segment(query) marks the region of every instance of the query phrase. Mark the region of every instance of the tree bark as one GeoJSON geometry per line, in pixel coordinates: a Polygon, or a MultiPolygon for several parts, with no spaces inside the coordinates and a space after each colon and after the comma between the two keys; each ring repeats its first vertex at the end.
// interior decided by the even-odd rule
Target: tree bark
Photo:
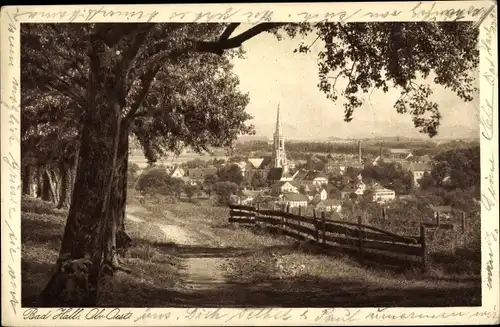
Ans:
{"type": "Polygon", "coordinates": [[[42,169],[41,167],[37,167],[36,174],[36,183],[37,187],[36,194],[36,198],[37,198],[41,199],[42,197],[43,184],[42,179],[42,169]]]}
{"type": "Polygon", "coordinates": [[[59,164],[59,169],[61,174],[60,189],[60,195],[57,207],[59,209],[64,208],[68,208],[70,203],[70,194],[71,182],[68,169],[66,164],[62,163],[59,164]]]}
{"type": "Polygon", "coordinates": [[[116,245],[116,226],[117,218],[113,216],[116,211],[107,209],[113,189],[117,187],[115,169],[120,123],[120,110],[124,105],[124,97],[121,93],[121,82],[116,77],[116,67],[113,63],[115,56],[113,49],[107,49],[96,27],[97,33],[91,33],[89,55],[90,61],[88,99],[88,107],[84,115],[83,128],[75,186],[61,246],[56,272],[42,293],[43,305],[52,306],[93,307],[97,306],[99,282],[102,276],[102,268],[109,266],[105,261],[111,261],[116,245]],[[103,58],[108,62],[104,64],[103,58]]]}
{"type": "Polygon", "coordinates": [[[24,166],[22,178],[22,187],[23,195],[30,195],[31,175],[31,168],[29,165],[25,165],[27,166],[24,166]]]}
{"type": "Polygon", "coordinates": [[[129,145],[129,124],[125,122],[121,124],[121,128],[117,158],[117,187],[112,194],[111,205],[113,205],[113,210],[117,210],[115,214],[118,219],[118,223],[116,235],[116,246],[118,254],[123,257],[128,249],[132,245],[132,240],[126,232],[125,223],[125,216],[127,193],[128,169],[129,145]]]}
{"type": "Polygon", "coordinates": [[[50,190],[51,200],[53,203],[57,203],[59,199],[57,175],[52,169],[48,169],[44,171],[47,176],[49,183],[50,190]]]}
{"type": "Polygon", "coordinates": [[[51,185],[49,178],[48,171],[45,169],[41,169],[41,177],[42,181],[41,186],[41,199],[44,201],[52,201],[51,190],[50,191],[51,185]]]}

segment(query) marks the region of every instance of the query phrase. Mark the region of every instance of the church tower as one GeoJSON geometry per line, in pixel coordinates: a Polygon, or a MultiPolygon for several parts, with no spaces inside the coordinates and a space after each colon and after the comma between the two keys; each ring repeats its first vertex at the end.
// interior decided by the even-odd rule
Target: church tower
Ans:
{"type": "Polygon", "coordinates": [[[276,126],[273,138],[274,139],[273,150],[274,168],[283,168],[283,173],[286,173],[288,171],[288,167],[286,155],[285,151],[284,140],[282,132],[281,120],[280,115],[280,109],[279,104],[277,110],[277,115],[276,126]]]}

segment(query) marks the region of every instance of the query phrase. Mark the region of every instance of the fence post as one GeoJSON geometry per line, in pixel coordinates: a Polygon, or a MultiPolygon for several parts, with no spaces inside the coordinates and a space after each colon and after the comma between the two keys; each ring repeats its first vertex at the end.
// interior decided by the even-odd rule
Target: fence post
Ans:
{"type": "Polygon", "coordinates": [[[319,222],[317,216],[316,210],[317,209],[313,208],[313,215],[315,223],[316,235],[315,234],[316,242],[320,243],[319,242],[319,222]]]}
{"type": "Polygon", "coordinates": [[[440,223],[440,217],[439,212],[436,212],[436,223],[439,229],[440,223]]]}
{"type": "Polygon", "coordinates": [[[257,203],[256,206],[256,210],[254,218],[256,224],[258,221],[259,214],[260,208],[260,203],[257,203]]]}
{"type": "Polygon", "coordinates": [[[425,225],[421,224],[420,229],[420,240],[422,255],[422,270],[424,274],[427,270],[427,253],[426,236],[425,225]]]}
{"type": "Polygon", "coordinates": [[[362,228],[362,224],[363,220],[361,215],[359,215],[358,218],[358,228],[359,246],[359,255],[361,260],[363,261],[364,253],[364,246],[363,241],[364,235],[362,228]]]}
{"type": "Polygon", "coordinates": [[[465,233],[466,225],[466,214],[463,210],[462,212],[461,223],[462,233],[465,233]]]}
{"type": "Polygon", "coordinates": [[[325,237],[326,233],[326,228],[325,213],[323,210],[321,214],[322,224],[322,243],[326,243],[325,237]]]}

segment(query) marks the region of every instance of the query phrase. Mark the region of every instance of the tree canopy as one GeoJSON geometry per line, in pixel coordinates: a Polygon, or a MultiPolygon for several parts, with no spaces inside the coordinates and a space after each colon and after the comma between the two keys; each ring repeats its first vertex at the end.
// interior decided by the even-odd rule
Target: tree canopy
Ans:
{"type": "MultiPolygon", "coordinates": [[[[441,116],[438,104],[430,100],[432,89],[429,84],[419,84],[418,80],[433,77],[433,82],[450,89],[465,101],[471,101],[477,89],[474,83],[476,70],[479,63],[479,51],[477,45],[479,30],[472,23],[462,22],[392,22],[388,23],[352,23],[346,24],[338,23],[300,24],[286,25],[284,29],[287,35],[293,37],[299,34],[315,33],[324,44],[324,48],[319,52],[318,63],[319,88],[330,99],[335,102],[340,96],[344,97],[345,120],[350,121],[355,110],[363,104],[363,94],[370,92],[374,88],[380,89],[387,93],[392,86],[401,89],[401,96],[394,105],[398,113],[409,113],[412,117],[415,127],[432,137],[437,134],[441,116]],[[347,78],[348,84],[343,90],[339,90],[336,84],[339,77],[347,78]]],[[[301,44],[296,51],[308,53],[311,49],[311,45],[301,44]]]]}

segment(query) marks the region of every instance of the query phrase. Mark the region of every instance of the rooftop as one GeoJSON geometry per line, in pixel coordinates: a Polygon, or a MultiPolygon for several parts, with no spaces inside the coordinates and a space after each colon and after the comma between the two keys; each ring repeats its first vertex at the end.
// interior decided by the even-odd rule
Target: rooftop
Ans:
{"type": "Polygon", "coordinates": [[[297,201],[295,202],[304,201],[308,201],[308,199],[305,195],[298,193],[288,193],[288,192],[283,194],[283,198],[289,201],[297,201]]]}

